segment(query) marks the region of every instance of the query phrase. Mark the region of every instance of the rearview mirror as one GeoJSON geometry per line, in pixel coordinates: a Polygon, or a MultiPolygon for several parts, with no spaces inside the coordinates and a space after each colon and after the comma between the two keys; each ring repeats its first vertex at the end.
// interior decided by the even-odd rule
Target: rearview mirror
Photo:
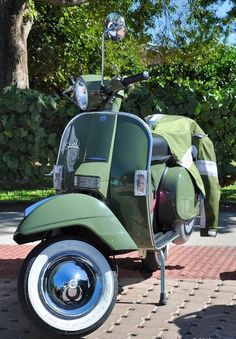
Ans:
{"type": "Polygon", "coordinates": [[[109,37],[111,40],[115,41],[119,41],[123,39],[125,35],[126,28],[125,24],[125,20],[124,17],[119,14],[115,13],[110,13],[107,17],[105,21],[105,32],[109,37]]]}
{"type": "Polygon", "coordinates": [[[105,29],[102,35],[102,54],[101,75],[101,86],[102,90],[104,87],[104,67],[105,59],[104,55],[105,45],[105,37],[107,34],[109,38],[114,41],[118,41],[122,40],[125,35],[126,26],[125,25],[125,21],[124,17],[116,13],[111,13],[106,17],[105,24],[105,29]]]}

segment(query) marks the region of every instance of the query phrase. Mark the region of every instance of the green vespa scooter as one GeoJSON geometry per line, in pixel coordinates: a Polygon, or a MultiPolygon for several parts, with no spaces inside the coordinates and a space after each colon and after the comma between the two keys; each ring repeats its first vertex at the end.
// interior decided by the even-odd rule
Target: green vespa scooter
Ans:
{"type": "Polygon", "coordinates": [[[123,37],[125,29],[124,18],[114,13],[107,17],[103,41],[102,76],[90,75],[77,78],[64,93],[80,107],[80,113],[71,120],[66,127],[62,136],[56,164],[53,173],[56,195],[38,202],[25,210],[24,218],[14,234],[14,240],[19,244],[35,241],[41,241],[29,254],[23,263],[19,278],[19,295],[20,301],[28,317],[39,327],[51,333],[64,336],[85,335],[95,330],[106,320],[113,309],[118,291],[117,271],[113,255],[139,250],[140,257],[147,268],[156,270],[160,261],[161,271],[161,291],[160,304],[166,304],[165,283],[165,248],[172,242],[179,244],[187,241],[192,231],[195,219],[199,212],[198,190],[187,170],[173,163],[172,156],[167,143],[160,135],[153,135],[147,124],[135,115],[119,111],[122,98],[122,90],[128,85],[148,78],[148,72],[121,79],[117,76],[109,81],[104,78],[104,39],[106,35],[115,40],[119,40],[123,37]]]}

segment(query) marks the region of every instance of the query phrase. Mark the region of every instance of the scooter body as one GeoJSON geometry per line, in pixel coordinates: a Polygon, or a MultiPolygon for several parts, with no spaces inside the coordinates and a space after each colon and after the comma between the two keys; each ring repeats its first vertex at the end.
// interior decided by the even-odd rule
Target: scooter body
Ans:
{"type": "Polygon", "coordinates": [[[164,251],[170,242],[182,243],[188,240],[193,228],[193,220],[198,214],[199,207],[194,184],[186,169],[178,166],[168,166],[165,160],[170,154],[164,155],[153,148],[153,138],[148,127],[142,120],[131,114],[104,111],[79,114],[69,122],[62,137],[57,162],[54,168],[54,183],[57,195],[44,200],[26,209],[24,218],[15,233],[14,238],[17,243],[26,243],[32,241],[41,240],[40,244],[33,249],[23,263],[19,278],[19,297],[26,314],[35,325],[57,335],[83,335],[92,332],[104,322],[113,309],[118,291],[117,273],[116,268],[109,258],[113,255],[138,250],[145,266],[154,271],[161,263],[162,277],[161,303],[166,304],[164,284],[164,251]],[[157,249],[160,253],[160,260],[157,254],[157,249]]]}
{"type": "MultiPolygon", "coordinates": [[[[152,134],[146,123],[135,115],[119,111],[122,98],[122,91],[128,84],[147,79],[145,74],[123,79],[116,76],[110,81],[105,80],[102,73],[102,77],[92,75],[77,79],[72,85],[73,91],[82,111],[69,122],[62,135],[57,160],[53,170],[54,186],[56,195],[41,201],[27,208],[23,219],[14,235],[14,240],[20,244],[40,240],[41,242],[32,250],[23,263],[19,277],[19,298],[25,312],[35,325],[57,335],[67,336],[88,334],[100,326],[107,318],[113,309],[118,291],[117,270],[111,255],[138,250],[144,265],[151,270],[156,270],[160,263],[157,254],[159,250],[161,263],[162,279],[161,301],[165,305],[164,278],[164,251],[170,242],[181,244],[187,241],[192,231],[195,219],[199,212],[198,190],[192,178],[186,169],[173,162],[173,158],[166,140],[160,136],[152,134]]],[[[112,20],[116,18],[116,24],[109,19],[107,32],[116,32],[116,38],[123,35],[123,18],[112,13],[112,20]]]]}
{"type": "Polygon", "coordinates": [[[103,111],[84,113],[80,114],[71,120],[65,129],[61,140],[57,162],[54,168],[54,185],[58,195],[50,199],[46,199],[26,210],[25,217],[14,235],[14,239],[19,243],[50,237],[61,232],[67,233],[67,228],[83,228],[84,232],[91,231],[109,246],[112,253],[129,250],[155,250],[160,247],[155,243],[155,235],[162,232],[175,231],[175,225],[185,221],[191,220],[198,215],[199,206],[193,181],[188,173],[182,166],[168,166],[166,161],[170,155],[166,144],[153,147],[153,139],[158,137],[163,144],[160,136],[153,137],[147,125],[139,118],[131,114],[103,111]],[[126,240],[123,245],[117,240],[121,231],[126,233],[126,240]],[[102,233],[100,225],[108,222],[107,233],[102,233]],[[142,189],[138,187],[141,180],[142,189]]]}

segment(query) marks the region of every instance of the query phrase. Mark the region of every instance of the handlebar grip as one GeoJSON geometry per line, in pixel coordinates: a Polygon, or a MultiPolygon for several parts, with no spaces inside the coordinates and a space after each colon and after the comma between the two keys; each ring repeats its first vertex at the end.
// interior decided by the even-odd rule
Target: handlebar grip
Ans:
{"type": "Polygon", "coordinates": [[[144,81],[142,80],[147,80],[149,77],[149,72],[147,71],[143,71],[145,72],[132,76],[128,77],[124,77],[122,80],[123,87],[124,86],[126,87],[137,82],[144,81]]]}

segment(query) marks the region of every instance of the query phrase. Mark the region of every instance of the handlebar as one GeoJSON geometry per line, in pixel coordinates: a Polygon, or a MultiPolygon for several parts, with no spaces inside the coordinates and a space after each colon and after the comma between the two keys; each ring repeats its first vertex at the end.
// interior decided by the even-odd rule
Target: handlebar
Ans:
{"type": "Polygon", "coordinates": [[[133,76],[128,77],[124,77],[122,80],[122,83],[124,87],[126,87],[137,82],[138,82],[149,79],[149,72],[147,71],[142,72],[144,73],[137,74],[133,76]]]}
{"type": "MultiPolygon", "coordinates": [[[[105,86],[101,86],[99,91],[99,80],[95,81],[97,89],[94,93],[90,93],[89,102],[89,108],[93,107],[94,108],[102,106],[107,104],[108,100],[113,98],[119,91],[130,85],[141,81],[148,80],[150,76],[148,71],[131,76],[121,78],[117,75],[110,80],[105,82],[105,86]],[[98,90],[100,95],[98,97],[98,90]]],[[[77,96],[81,94],[75,93],[76,81],[71,77],[69,78],[70,86],[61,94],[69,100],[78,105],[77,96]]],[[[91,82],[87,79],[87,83],[91,82]]],[[[85,111],[87,109],[81,108],[85,111]]],[[[82,97],[82,102],[84,99],[82,97]]],[[[86,86],[86,81],[85,84],[86,86]]],[[[76,91],[79,92],[81,91],[76,91]]]]}

